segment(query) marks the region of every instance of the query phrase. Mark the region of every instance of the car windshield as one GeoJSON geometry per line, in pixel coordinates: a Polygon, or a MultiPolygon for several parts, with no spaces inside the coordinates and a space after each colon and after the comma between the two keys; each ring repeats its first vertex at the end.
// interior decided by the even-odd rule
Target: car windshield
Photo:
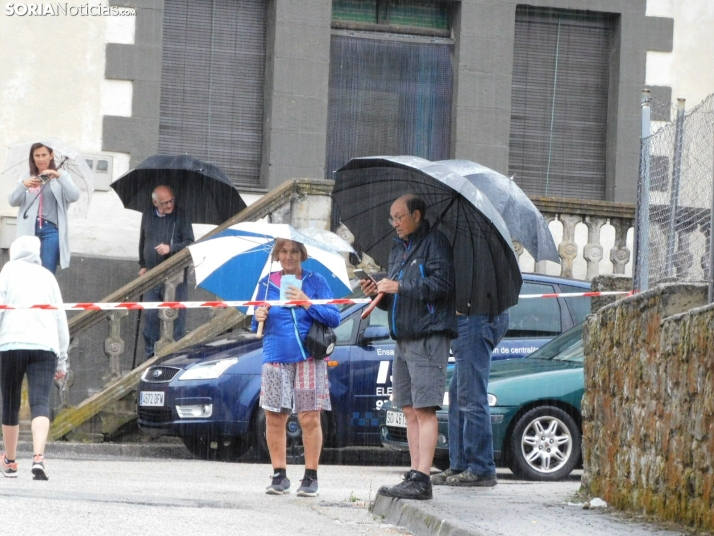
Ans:
{"type": "Polygon", "coordinates": [[[582,334],[584,323],[581,323],[551,341],[527,357],[527,359],[539,359],[582,362],[584,357],[583,350],[582,334]]]}

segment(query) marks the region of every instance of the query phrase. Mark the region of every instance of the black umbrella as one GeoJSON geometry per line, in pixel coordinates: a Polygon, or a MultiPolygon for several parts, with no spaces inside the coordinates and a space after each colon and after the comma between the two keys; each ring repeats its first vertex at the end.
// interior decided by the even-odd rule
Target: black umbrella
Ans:
{"type": "Polygon", "coordinates": [[[155,155],[146,159],[136,168],[127,172],[110,185],[117,192],[125,207],[142,212],[152,207],[151,194],[156,186],[167,185],[171,187],[179,207],[186,212],[192,223],[221,224],[247,206],[228,178],[217,166],[203,162],[188,155],[155,155]]]}
{"type": "Polygon", "coordinates": [[[522,280],[517,260],[506,224],[488,199],[469,181],[446,166],[413,156],[355,158],[335,173],[335,185],[333,196],[339,208],[342,222],[350,229],[363,249],[385,268],[396,235],[388,220],[390,207],[394,200],[403,194],[412,193],[424,199],[427,205],[426,218],[446,236],[452,245],[456,264],[456,298],[457,310],[470,314],[498,314],[517,303],[522,280]]]}

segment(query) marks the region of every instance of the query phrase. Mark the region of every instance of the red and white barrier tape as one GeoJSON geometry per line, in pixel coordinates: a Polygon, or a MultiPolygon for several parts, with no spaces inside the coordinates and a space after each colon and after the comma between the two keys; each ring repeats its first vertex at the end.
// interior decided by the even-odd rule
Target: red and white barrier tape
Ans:
{"type": "MultiPolygon", "coordinates": [[[[268,305],[273,306],[315,304],[313,305],[332,304],[338,305],[345,304],[362,304],[371,302],[370,298],[346,299],[326,299],[283,301],[278,300],[258,301],[253,300],[235,301],[209,301],[203,302],[197,301],[175,302],[112,302],[48,304],[16,304],[12,305],[0,304],[0,311],[5,310],[40,309],[49,310],[123,310],[166,309],[217,308],[260,306],[268,305]]],[[[626,294],[631,296],[632,292],[620,291],[607,291],[601,292],[566,293],[556,294],[538,294],[520,295],[518,299],[543,298],[594,297],[626,294]]]]}

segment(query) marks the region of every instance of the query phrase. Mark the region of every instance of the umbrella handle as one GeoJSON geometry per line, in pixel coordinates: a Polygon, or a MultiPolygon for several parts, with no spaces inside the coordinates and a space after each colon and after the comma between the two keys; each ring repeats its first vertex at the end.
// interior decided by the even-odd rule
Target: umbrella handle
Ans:
{"type": "Polygon", "coordinates": [[[258,337],[258,338],[262,338],[263,336],[264,321],[262,321],[258,323],[257,331],[256,333],[258,337]]]}
{"type": "Polygon", "coordinates": [[[371,302],[361,315],[361,319],[365,319],[370,315],[372,311],[377,305],[383,297],[384,293],[379,293],[371,302]]]}

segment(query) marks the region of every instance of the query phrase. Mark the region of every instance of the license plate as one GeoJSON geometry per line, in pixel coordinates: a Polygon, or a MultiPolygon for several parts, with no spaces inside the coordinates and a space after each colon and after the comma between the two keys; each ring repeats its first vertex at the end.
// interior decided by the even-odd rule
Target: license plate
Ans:
{"type": "Polygon", "coordinates": [[[397,427],[406,428],[406,420],[405,416],[403,412],[391,411],[387,411],[386,420],[386,426],[392,426],[397,427]]]}
{"type": "Polygon", "coordinates": [[[140,400],[139,405],[142,406],[159,406],[159,407],[164,405],[164,392],[140,392],[140,400]]]}

